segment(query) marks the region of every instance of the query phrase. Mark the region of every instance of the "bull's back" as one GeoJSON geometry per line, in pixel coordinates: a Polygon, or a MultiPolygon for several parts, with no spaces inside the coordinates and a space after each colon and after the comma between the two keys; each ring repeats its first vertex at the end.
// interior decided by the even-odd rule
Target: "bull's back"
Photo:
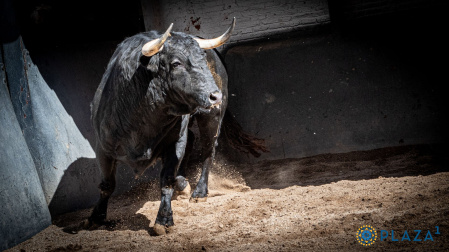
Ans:
{"type": "Polygon", "coordinates": [[[147,42],[159,36],[157,32],[152,31],[138,34],[126,39],[118,45],[107,66],[106,70],[98,87],[91,105],[91,117],[92,123],[96,136],[98,145],[108,152],[124,133],[131,130],[126,127],[132,127],[123,124],[127,119],[135,106],[140,93],[142,99],[145,95],[151,76],[141,64],[141,60],[142,55],[141,50],[143,45],[147,42]],[[131,99],[123,99],[122,96],[129,96],[131,99]]]}

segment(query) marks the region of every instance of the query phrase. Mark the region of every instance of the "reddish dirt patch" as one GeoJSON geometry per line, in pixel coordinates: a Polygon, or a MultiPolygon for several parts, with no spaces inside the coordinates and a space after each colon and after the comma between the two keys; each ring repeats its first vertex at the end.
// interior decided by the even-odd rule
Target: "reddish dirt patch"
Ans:
{"type": "MultiPolygon", "coordinates": [[[[370,248],[378,251],[393,250],[442,251],[449,249],[449,175],[447,155],[438,146],[410,146],[412,147],[389,148],[370,151],[320,155],[308,158],[263,162],[255,164],[221,166],[217,164],[210,180],[210,194],[207,202],[191,203],[187,199],[173,200],[175,227],[166,236],[152,236],[151,229],[159,207],[157,183],[143,185],[125,194],[111,199],[108,217],[110,224],[93,231],[81,231],[76,234],[68,234],[62,231],[65,226],[76,225],[89,215],[90,210],[83,210],[55,217],[52,225],[35,236],[7,251],[183,251],[209,250],[214,251],[299,251],[320,250],[359,251],[365,249],[357,242],[355,234],[361,225],[371,225],[377,229],[394,230],[400,240],[394,243],[390,237],[385,241],[377,240],[370,248]],[[400,241],[405,229],[413,240],[416,228],[426,233],[430,229],[433,241],[400,241]],[[437,225],[441,234],[435,234],[437,225]]],[[[424,240],[425,233],[420,238],[424,240]]]]}

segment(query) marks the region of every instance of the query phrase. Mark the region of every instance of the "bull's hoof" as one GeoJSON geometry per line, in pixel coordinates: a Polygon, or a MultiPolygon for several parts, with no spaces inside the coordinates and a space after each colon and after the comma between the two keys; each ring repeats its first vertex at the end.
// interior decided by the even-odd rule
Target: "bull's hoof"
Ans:
{"type": "Polygon", "coordinates": [[[183,190],[181,191],[175,191],[175,196],[174,194],[173,199],[178,200],[184,199],[188,199],[190,197],[191,189],[190,185],[186,180],[187,184],[183,190]]]}
{"type": "Polygon", "coordinates": [[[191,196],[190,201],[191,202],[199,203],[200,202],[206,202],[208,194],[207,185],[203,183],[198,183],[194,191],[191,196]]]}
{"type": "Polygon", "coordinates": [[[74,224],[67,226],[62,229],[63,232],[70,234],[77,234],[79,231],[84,230],[85,221],[82,222],[78,224],[74,224]]]}
{"type": "Polygon", "coordinates": [[[197,198],[191,197],[189,201],[189,202],[194,203],[206,202],[207,201],[207,197],[201,197],[203,198],[195,197],[197,198]]]}
{"type": "Polygon", "coordinates": [[[167,233],[167,229],[165,225],[163,225],[155,223],[153,227],[153,232],[154,230],[155,235],[159,236],[161,235],[165,235],[167,233]]]}
{"type": "Polygon", "coordinates": [[[69,226],[63,228],[63,232],[71,234],[77,234],[79,231],[84,230],[94,230],[101,226],[101,224],[98,224],[89,219],[87,219],[78,224],[69,225],[69,226]]]}
{"type": "Polygon", "coordinates": [[[102,224],[97,223],[88,219],[84,220],[80,225],[80,229],[89,230],[95,230],[99,228],[102,224]]]}

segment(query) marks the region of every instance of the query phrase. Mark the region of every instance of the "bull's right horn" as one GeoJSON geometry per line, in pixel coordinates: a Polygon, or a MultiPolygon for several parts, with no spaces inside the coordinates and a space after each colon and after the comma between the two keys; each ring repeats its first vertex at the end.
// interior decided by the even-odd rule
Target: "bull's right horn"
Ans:
{"type": "Polygon", "coordinates": [[[150,41],[145,44],[142,48],[142,54],[148,57],[152,56],[162,50],[164,43],[170,34],[171,31],[173,26],[173,23],[171,23],[171,24],[164,34],[160,37],[156,39],[150,41]]]}
{"type": "Polygon", "coordinates": [[[231,25],[224,34],[216,38],[212,39],[206,39],[194,38],[198,43],[201,49],[212,49],[220,46],[227,42],[230,38],[232,33],[235,26],[236,18],[234,17],[231,25]]]}

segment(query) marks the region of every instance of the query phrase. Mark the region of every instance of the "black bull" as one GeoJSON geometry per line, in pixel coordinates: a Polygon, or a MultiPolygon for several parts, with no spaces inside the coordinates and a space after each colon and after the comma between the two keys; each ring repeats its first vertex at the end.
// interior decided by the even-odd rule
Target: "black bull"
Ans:
{"type": "Polygon", "coordinates": [[[259,151],[266,151],[260,139],[254,138],[242,132],[240,127],[226,111],[228,101],[227,74],[224,65],[214,50],[207,50],[223,44],[229,37],[235,23],[235,19],[227,35],[219,41],[202,40],[183,33],[170,33],[171,26],[163,36],[154,31],[138,34],[126,39],[118,46],[109,63],[92,103],[92,120],[96,138],[95,150],[102,177],[100,198],[91,215],[83,224],[83,228],[92,228],[102,224],[106,217],[108,201],[115,188],[116,182],[115,177],[117,160],[123,162],[134,169],[136,173],[140,173],[160,159],[163,165],[160,176],[161,201],[154,227],[156,234],[165,234],[165,228],[174,225],[171,204],[172,197],[175,189],[185,194],[190,194],[190,186],[186,179],[186,164],[193,145],[194,136],[190,128],[195,119],[200,133],[202,153],[201,158],[203,163],[201,175],[196,187],[191,195],[191,201],[196,202],[206,199],[208,192],[208,175],[214,159],[217,142],[223,119],[225,135],[234,139],[234,146],[257,156],[259,151]]]}

